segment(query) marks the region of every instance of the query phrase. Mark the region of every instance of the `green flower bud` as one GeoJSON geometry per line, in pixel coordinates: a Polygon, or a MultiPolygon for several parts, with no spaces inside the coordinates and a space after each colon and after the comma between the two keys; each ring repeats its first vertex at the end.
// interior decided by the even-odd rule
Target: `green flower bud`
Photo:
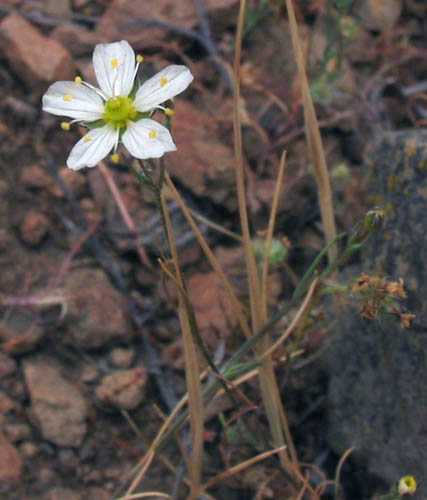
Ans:
{"type": "MultiPolygon", "coordinates": [[[[277,264],[281,262],[287,258],[288,253],[288,249],[281,240],[273,238],[271,242],[270,250],[269,255],[269,260],[270,264],[277,264]]],[[[253,243],[253,250],[257,261],[261,264],[264,260],[265,250],[265,241],[262,239],[256,239],[253,243]]]]}

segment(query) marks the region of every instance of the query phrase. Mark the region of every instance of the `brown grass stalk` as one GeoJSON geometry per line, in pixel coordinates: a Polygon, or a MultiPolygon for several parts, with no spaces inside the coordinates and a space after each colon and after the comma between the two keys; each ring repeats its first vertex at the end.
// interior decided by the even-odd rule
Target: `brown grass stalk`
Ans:
{"type": "MultiPolygon", "coordinates": [[[[196,347],[193,341],[189,317],[189,312],[187,308],[185,298],[181,292],[178,295],[179,301],[178,306],[178,310],[183,340],[186,379],[186,383],[188,391],[188,401],[190,418],[191,438],[191,468],[189,472],[191,478],[192,486],[190,491],[189,500],[196,500],[200,486],[201,476],[201,469],[204,439],[204,409],[202,391],[200,380],[199,366],[196,347]]],[[[164,194],[162,192],[161,202],[166,226],[166,230],[175,271],[175,275],[179,290],[185,290],[185,285],[181,273],[175,241],[173,230],[164,194]]]]}
{"type": "Polygon", "coordinates": [[[340,477],[342,468],[344,464],[344,463],[352,452],[357,448],[354,447],[350,447],[352,448],[347,449],[345,453],[341,457],[336,470],[335,479],[335,489],[334,493],[335,499],[336,500],[340,499],[339,498],[340,477]]]}
{"type": "Polygon", "coordinates": [[[239,300],[235,294],[230,283],[216,258],[196,224],[188,208],[176,189],[168,173],[165,171],[165,180],[174,198],[178,203],[186,219],[193,231],[200,245],[216,274],[220,280],[230,300],[233,310],[239,320],[240,326],[248,339],[251,335],[251,332],[239,300]]]}
{"type": "MultiPolygon", "coordinates": [[[[246,203],[245,178],[243,159],[240,108],[240,91],[241,69],[240,65],[242,40],[246,5],[246,0],[241,0],[240,4],[235,45],[234,70],[233,116],[234,146],[237,191],[240,220],[242,229],[243,243],[248,278],[252,328],[253,334],[261,329],[265,322],[264,313],[261,297],[261,290],[257,267],[252,247],[246,203]]],[[[274,446],[283,450],[279,454],[281,465],[291,473],[293,469],[289,463],[289,458],[283,447],[286,446],[283,432],[281,415],[283,411],[280,394],[274,372],[273,362],[270,356],[263,359],[262,365],[259,370],[261,391],[272,436],[274,446]]],[[[265,335],[256,347],[258,355],[262,354],[269,346],[269,336],[265,335]]]]}
{"type": "Polygon", "coordinates": [[[281,447],[260,454],[247,460],[211,478],[205,483],[201,487],[201,492],[215,485],[221,481],[243,470],[248,467],[257,463],[275,454],[283,451],[285,447],[281,447]]]}
{"type": "Polygon", "coordinates": [[[309,307],[314,293],[319,281],[317,278],[311,284],[304,300],[297,313],[293,319],[291,323],[286,330],[281,336],[274,344],[270,346],[268,350],[263,353],[262,357],[272,355],[275,350],[286,340],[299,323],[301,319],[306,313],[309,307]]]}
{"type": "Polygon", "coordinates": [[[154,492],[147,492],[128,495],[124,497],[119,498],[118,500],[134,500],[151,497],[157,498],[161,498],[171,500],[173,500],[171,496],[167,494],[160,492],[156,492],[152,491],[154,492]]]}
{"type": "MultiPolygon", "coordinates": [[[[301,82],[304,111],[304,118],[307,142],[315,175],[318,193],[321,216],[326,238],[328,244],[336,238],[336,230],[332,198],[332,193],[323,145],[316,114],[311,95],[305,68],[305,63],[302,49],[298,33],[298,28],[295,16],[292,0],[286,0],[286,4],[288,13],[293,50],[297,65],[301,82]]],[[[328,251],[329,262],[333,262],[337,254],[337,248],[334,244],[328,251]]]]}
{"type": "MultiPolygon", "coordinates": [[[[144,444],[148,444],[147,438],[143,434],[127,411],[121,410],[123,416],[131,428],[135,433],[144,443],[144,444]]],[[[177,469],[168,458],[168,457],[161,453],[159,453],[157,457],[165,466],[165,467],[175,475],[177,474],[177,469]]],[[[187,476],[183,476],[182,480],[187,486],[191,487],[191,482],[187,476]]],[[[214,498],[206,494],[204,495],[210,500],[215,500],[214,498]]],[[[161,414],[162,421],[166,421],[167,417],[164,418],[161,414]]],[[[155,406],[156,410],[157,411],[156,404],[155,406]]]]}
{"type": "Polygon", "coordinates": [[[263,266],[262,273],[262,281],[261,288],[264,322],[266,321],[268,312],[267,308],[268,302],[268,276],[270,260],[269,256],[274,232],[276,216],[278,207],[280,193],[284,175],[286,163],[286,150],[282,154],[280,164],[278,177],[276,183],[270,215],[266,238],[265,238],[263,266]]]}
{"type": "MultiPolygon", "coordinates": [[[[163,444],[163,440],[165,439],[168,432],[173,425],[174,420],[189,401],[189,396],[187,391],[182,397],[173,410],[162,425],[153,441],[143,457],[134,468],[132,472],[135,476],[131,484],[126,493],[128,495],[132,494],[142,479],[146,471],[148,466],[151,462],[159,447],[163,444]]],[[[200,376],[200,381],[203,381],[211,370],[206,368],[200,376]]]]}

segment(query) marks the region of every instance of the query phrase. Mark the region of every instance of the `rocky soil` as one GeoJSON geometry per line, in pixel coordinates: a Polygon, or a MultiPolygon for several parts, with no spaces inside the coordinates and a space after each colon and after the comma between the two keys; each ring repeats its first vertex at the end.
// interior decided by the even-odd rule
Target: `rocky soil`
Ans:
{"type": "MultiPolygon", "coordinates": [[[[167,255],[161,222],[149,192],[143,189],[127,167],[133,160],[123,153],[121,164],[73,172],[64,166],[69,151],[81,134],[77,127],[68,133],[60,129],[61,119],[41,112],[41,97],[51,82],[80,76],[95,84],[90,58],[95,44],[124,39],[145,56],[139,77],[144,80],[169,63],[188,64],[196,78],[190,89],[177,99],[171,130],[179,151],[167,156],[166,166],[189,206],[197,213],[199,224],[242,300],[246,301],[246,282],[241,249],[237,241],[214,226],[239,233],[234,173],[232,107],[230,68],[232,64],[238,0],[158,0],[149,3],[130,0],[66,0],[48,1],[3,0],[0,4],[0,496],[9,500],[103,500],[118,498],[129,483],[129,476],[163,421],[185,391],[182,346],[176,310],[176,289],[161,272],[157,258],[167,255]]],[[[330,41],[338,22],[330,1],[304,1],[297,3],[301,36],[307,48],[307,64],[333,186],[338,230],[348,230],[375,202],[370,198],[365,153],[373,139],[388,130],[411,129],[425,125],[427,57],[424,1],[394,0],[383,6],[371,1],[350,2],[338,37],[330,41]],[[331,46],[339,52],[335,59],[329,55],[331,46]]],[[[242,95],[243,137],[248,199],[253,234],[265,230],[282,151],[287,150],[286,178],[279,203],[277,234],[288,248],[288,258],[272,270],[269,302],[272,314],[289,298],[300,276],[324,244],[315,185],[305,142],[299,81],[292,55],[287,17],[279,1],[250,0],[242,61],[242,95]]],[[[277,372],[300,460],[316,464],[329,477],[333,477],[339,458],[327,435],[327,377],[311,363],[326,343],[322,329],[313,328],[298,344],[303,356],[296,364],[278,363],[277,372]]],[[[244,340],[223,291],[176,205],[170,205],[182,265],[202,335],[217,360],[226,359],[244,340]]],[[[242,430],[237,427],[247,408],[224,406],[210,409],[206,429],[206,478],[256,454],[253,449],[269,447],[263,412],[249,411],[242,430]]],[[[276,463],[268,462],[211,490],[214,498],[286,498],[287,486],[276,474],[276,463]]],[[[180,450],[173,444],[164,451],[176,469],[171,470],[160,460],[153,462],[142,489],[166,492],[177,499],[185,498],[180,450]]],[[[360,463],[349,461],[343,472],[346,499],[367,498],[391,484],[372,477],[360,463]]],[[[259,388],[254,381],[245,391],[255,406],[260,403],[259,388]]],[[[284,346],[279,359],[286,360],[294,346],[284,346]]]]}

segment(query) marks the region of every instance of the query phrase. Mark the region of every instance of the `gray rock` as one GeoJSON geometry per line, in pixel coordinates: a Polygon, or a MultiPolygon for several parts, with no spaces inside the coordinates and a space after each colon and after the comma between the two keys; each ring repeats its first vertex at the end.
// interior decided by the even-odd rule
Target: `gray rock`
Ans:
{"type": "Polygon", "coordinates": [[[402,328],[395,317],[387,314],[372,320],[360,318],[357,310],[344,312],[339,333],[327,355],[330,379],[329,398],[330,438],[332,445],[339,454],[354,445],[357,449],[354,456],[366,465],[370,471],[393,483],[406,474],[414,475],[419,483],[419,498],[426,498],[427,486],[424,480],[427,476],[427,462],[424,457],[427,446],[427,300],[427,268],[425,261],[427,254],[427,132],[412,131],[385,134],[375,142],[370,158],[373,191],[377,193],[378,201],[388,213],[383,228],[369,244],[362,255],[362,264],[352,271],[355,278],[362,273],[383,273],[391,282],[403,278],[408,298],[400,304],[400,311],[405,308],[416,315],[410,328],[402,328]]]}
{"type": "Polygon", "coordinates": [[[141,367],[128,370],[118,370],[111,374],[104,376],[100,384],[96,389],[96,396],[103,402],[121,409],[130,410],[137,408],[145,398],[145,386],[147,378],[145,370],[141,367]]]}
{"type": "Polygon", "coordinates": [[[59,369],[46,358],[35,358],[24,361],[24,374],[31,400],[31,413],[44,438],[60,446],[78,447],[81,443],[86,432],[87,403],[78,389],[64,378],[59,369]]]}
{"type": "Polygon", "coordinates": [[[69,277],[63,290],[67,299],[69,328],[73,337],[78,344],[87,349],[102,347],[116,340],[124,343],[129,341],[133,335],[133,331],[129,323],[129,313],[125,301],[118,291],[114,288],[103,271],[94,269],[83,269],[74,271],[69,277]]]}

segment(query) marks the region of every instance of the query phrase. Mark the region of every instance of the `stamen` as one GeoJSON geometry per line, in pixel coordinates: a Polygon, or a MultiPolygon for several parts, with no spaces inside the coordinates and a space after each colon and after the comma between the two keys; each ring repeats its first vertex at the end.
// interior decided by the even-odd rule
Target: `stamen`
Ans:
{"type": "Polygon", "coordinates": [[[92,137],[87,135],[86,135],[83,140],[85,143],[90,142],[92,139],[92,137]]]}
{"type": "Polygon", "coordinates": [[[61,124],[61,128],[65,131],[69,131],[70,129],[70,123],[68,122],[62,122],[61,124]]]}
{"type": "Polygon", "coordinates": [[[144,59],[142,55],[138,54],[136,57],[136,63],[133,75],[133,81],[135,81],[140,63],[142,63],[144,59]]]}
{"type": "Polygon", "coordinates": [[[99,95],[104,101],[106,101],[108,100],[108,96],[101,90],[96,87],[85,81],[80,82],[85,86],[89,88],[99,95]]]}
{"type": "Polygon", "coordinates": [[[64,94],[66,95],[63,95],[63,100],[68,102],[72,101],[73,98],[72,95],[68,94],[64,94]]]}
{"type": "Polygon", "coordinates": [[[75,79],[75,83],[79,83],[78,84],[82,83],[83,80],[82,79],[80,76],[76,76],[75,79]]]}
{"type": "Polygon", "coordinates": [[[113,70],[114,77],[112,83],[113,96],[116,96],[117,94],[116,89],[116,85],[118,77],[118,71],[119,61],[116,59],[112,59],[111,62],[111,66],[113,70]]]}
{"type": "Polygon", "coordinates": [[[111,161],[116,164],[120,162],[120,155],[116,153],[115,153],[110,156],[111,161]]]}
{"type": "Polygon", "coordinates": [[[150,130],[149,134],[148,134],[150,139],[155,139],[157,137],[158,133],[158,132],[154,130],[150,130]]]}
{"type": "Polygon", "coordinates": [[[173,116],[175,115],[175,111],[173,109],[169,108],[165,108],[165,110],[164,111],[167,116],[173,116]]]}
{"type": "Polygon", "coordinates": [[[163,87],[168,83],[168,79],[164,77],[163,76],[160,80],[160,86],[163,87]]]}

